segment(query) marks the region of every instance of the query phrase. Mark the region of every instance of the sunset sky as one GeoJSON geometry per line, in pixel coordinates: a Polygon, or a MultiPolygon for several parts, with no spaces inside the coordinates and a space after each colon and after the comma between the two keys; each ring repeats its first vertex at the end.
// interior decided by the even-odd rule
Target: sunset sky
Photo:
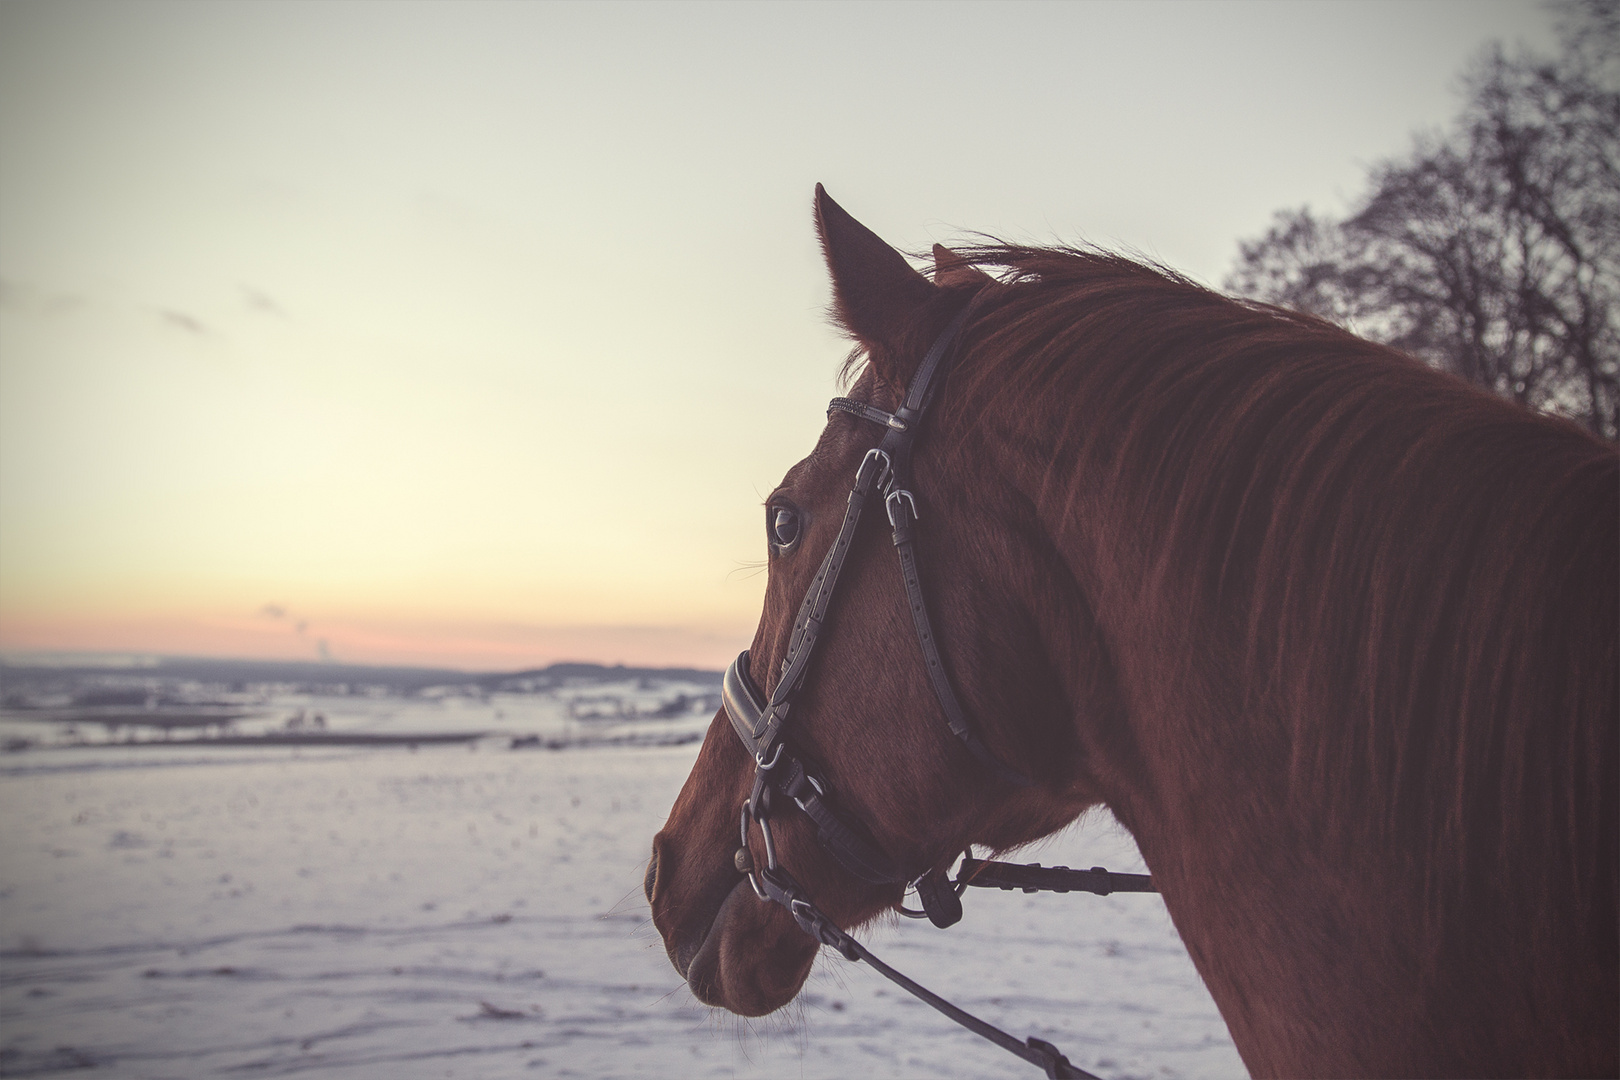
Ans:
{"type": "Polygon", "coordinates": [[[46,3],[0,5],[0,652],[85,650],[513,668],[566,659],[722,666],[751,636],[763,587],[763,497],[815,440],[847,345],[825,320],[828,291],[811,223],[816,181],[866,224],[907,251],[979,232],[1038,242],[1087,240],[1138,251],[1218,286],[1238,248],[1285,206],[1339,211],[1360,191],[1367,166],[1453,117],[1459,70],[1491,39],[1552,49],[1551,20],[1536,4],[1487,2],[947,4],[46,3]]]}

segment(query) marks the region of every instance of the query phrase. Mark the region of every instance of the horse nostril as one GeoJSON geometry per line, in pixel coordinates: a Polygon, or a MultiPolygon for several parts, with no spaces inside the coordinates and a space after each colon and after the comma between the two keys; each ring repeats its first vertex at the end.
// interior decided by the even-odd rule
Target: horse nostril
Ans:
{"type": "Polygon", "coordinates": [[[644,891],[649,903],[652,903],[658,865],[658,853],[655,847],[648,863],[644,881],[644,891]]]}

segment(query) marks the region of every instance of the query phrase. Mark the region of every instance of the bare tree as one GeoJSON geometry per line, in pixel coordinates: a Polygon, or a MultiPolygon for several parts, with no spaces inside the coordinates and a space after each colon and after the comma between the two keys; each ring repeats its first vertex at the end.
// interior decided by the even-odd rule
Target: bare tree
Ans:
{"type": "Polygon", "coordinates": [[[1229,291],[1312,312],[1426,359],[1528,406],[1573,417],[1612,440],[1620,416],[1620,0],[1581,0],[1558,7],[1564,46],[1555,61],[1493,48],[1464,77],[1467,105],[1449,133],[1418,138],[1410,156],[1373,167],[1369,191],[1351,216],[1339,223],[1300,209],[1279,214],[1265,237],[1242,244],[1238,265],[1225,284],[1229,291]]]}

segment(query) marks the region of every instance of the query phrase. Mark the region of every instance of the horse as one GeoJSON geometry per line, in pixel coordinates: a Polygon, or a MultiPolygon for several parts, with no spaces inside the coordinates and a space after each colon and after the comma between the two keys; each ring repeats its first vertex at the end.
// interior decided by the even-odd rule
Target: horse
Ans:
{"type": "MultiPolygon", "coordinates": [[[[1256,1076],[1613,1076],[1620,1072],[1620,645],[1620,460],[1615,447],[1565,419],[1531,413],[1418,361],[1304,314],[1221,296],[1169,271],[1099,250],[990,243],[935,255],[925,274],[816,188],[815,221],[832,281],[835,319],[852,338],[849,399],[766,501],[768,579],[761,621],[739,672],[774,700],[823,551],[848,541],[839,595],[820,616],[818,654],[799,678],[785,740],[824,777],[825,795],[904,876],[938,874],[971,844],[1002,852],[1051,834],[1101,805],[1130,832],[1247,1068],[1256,1076]],[[944,379],[911,461],[918,559],[936,644],[983,754],[948,728],[883,530],[841,532],[850,486],[879,437],[865,420],[899,415],[908,385],[952,324],[959,357],[944,379]]],[[[785,907],[755,899],[751,867],[780,860],[830,921],[850,930],[901,904],[905,883],[855,874],[791,805],[774,813],[772,850],[746,813],[763,768],[720,709],[652,850],[644,888],[671,961],[700,1001],[752,1017],[783,1007],[803,986],[820,944],[785,907]]]]}

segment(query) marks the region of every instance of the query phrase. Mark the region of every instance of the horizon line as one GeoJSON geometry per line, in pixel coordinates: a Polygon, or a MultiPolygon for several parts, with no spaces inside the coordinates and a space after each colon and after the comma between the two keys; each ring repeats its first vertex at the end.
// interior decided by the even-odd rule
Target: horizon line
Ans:
{"type": "Polygon", "coordinates": [[[165,662],[178,662],[212,664],[247,664],[306,667],[320,669],[383,669],[393,671],[444,672],[472,676],[513,675],[547,670],[554,667],[573,665],[632,671],[688,671],[720,674],[720,669],[694,665],[629,664],[621,660],[610,662],[586,659],[559,659],[542,665],[514,668],[465,668],[446,665],[354,662],[334,659],[205,655],[149,652],[136,650],[18,650],[0,649],[0,668],[95,668],[110,671],[134,671],[161,666],[165,662]]]}

